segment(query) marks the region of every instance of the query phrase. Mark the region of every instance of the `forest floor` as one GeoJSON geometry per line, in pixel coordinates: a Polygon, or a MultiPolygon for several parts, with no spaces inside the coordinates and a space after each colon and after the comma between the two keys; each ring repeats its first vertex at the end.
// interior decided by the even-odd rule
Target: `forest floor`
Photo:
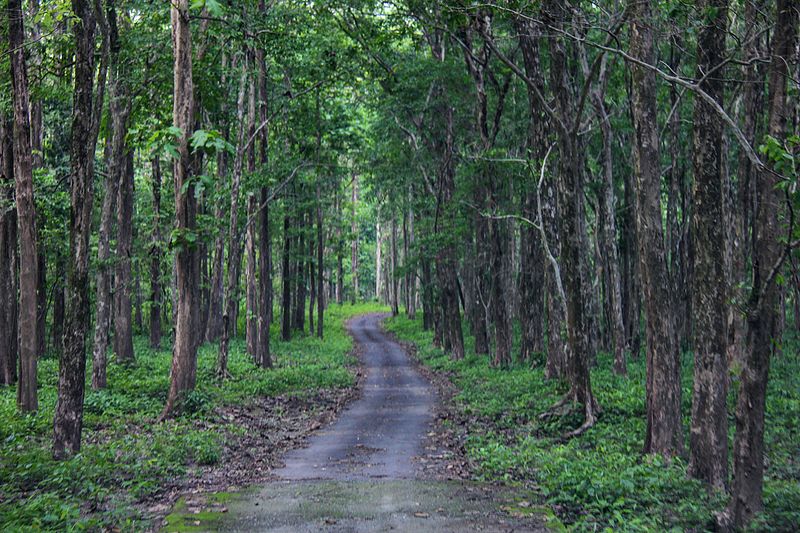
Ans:
{"type": "Polygon", "coordinates": [[[161,350],[150,349],[144,336],[135,338],[136,362],[125,367],[110,361],[107,390],[91,391],[87,385],[82,453],[64,462],[51,459],[52,420],[56,396],[58,362],[53,355],[39,360],[39,411],[31,416],[17,413],[14,388],[0,388],[0,526],[1,531],[142,530],[153,528],[182,495],[237,490],[243,486],[266,481],[285,450],[298,447],[308,434],[327,424],[344,405],[357,396],[360,370],[352,339],[346,332],[345,323],[354,316],[383,309],[377,305],[332,305],[326,314],[325,340],[296,333],[290,342],[278,341],[277,324],[272,332],[274,368],[266,371],[255,366],[241,339],[232,340],[229,367],[231,377],[222,383],[214,377],[217,346],[211,343],[200,347],[196,390],[185,398],[181,417],[157,423],[166,398],[171,355],[167,337],[161,350]]]}
{"type": "MultiPolygon", "coordinates": [[[[386,321],[386,329],[405,344],[426,369],[431,380],[452,396],[448,409],[436,414],[443,429],[439,438],[463,445],[465,469],[473,472],[476,479],[531,491],[531,505],[544,505],[552,509],[568,529],[578,531],[706,531],[714,528],[714,514],[727,504],[724,495],[707,493],[700,483],[686,477],[686,457],[679,457],[668,463],[658,457],[642,455],[646,417],[644,397],[645,367],[644,357],[628,359],[628,377],[612,373],[613,355],[599,353],[592,371],[592,388],[602,410],[597,424],[581,436],[564,442],[562,435],[582,423],[579,411],[543,420],[538,416],[559,400],[566,391],[565,383],[544,379],[542,353],[529,362],[516,362],[506,369],[492,368],[488,357],[474,354],[474,339],[466,335],[467,356],[455,362],[433,344],[432,332],[423,331],[421,317],[414,322],[401,315],[386,321]]],[[[789,337],[771,364],[767,403],[764,512],[750,528],[754,531],[797,531],[800,518],[800,341],[789,337]]],[[[689,352],[682,359],[682,401],[686,439],[690,415],[693,360],[689,352]]],[[[730,443],[735,425],[734,412],[738,382],[732,382],[729,403],[730,443]]],[[[519,347],[519,331],[514,344],[519,347]]]]}
{"type": "Polygon", "coordinates": [[[356,343],[365,374],[361,384],[362,394],[338,415],[336,421],[310,435],[305,446],[288,453],[281,460],[282,466],[271,472],[272,481],[240,492],[192,494],[182,499],[163,523],[164,531],[431,531],[450,532],[473,531],[541,531],[546,512],[530,504],[526,493],[518,489],[464,480],[469,476],[458,439],[438,422],[445,402],[439,403],[440,393],[423,376],[404,348],[392,340],[382,331],[381,322],[385,315],[370,314],[351,319],[348,328],[356,343]]]}

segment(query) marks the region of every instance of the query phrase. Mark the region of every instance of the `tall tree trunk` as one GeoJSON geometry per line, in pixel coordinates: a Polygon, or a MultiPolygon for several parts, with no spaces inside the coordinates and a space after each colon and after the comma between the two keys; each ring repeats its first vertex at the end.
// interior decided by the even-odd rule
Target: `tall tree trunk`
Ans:
{"type": "MultiPolygon", "coordinates": [[[[259,235],[259,300],[257,362],[262,368],[270,368],[272,364],[270,349],[270,326],[272,321],[273,305],[273,293],[271,233],[269,209],[269,188],[262,186],[260,192],[260,202],[258,219],[259,235]]],[[[257,86],[259,103],[258,107],[259,121],[262,125],[259,135],[259,161],[262,171],[267,169],[268,161],[269,139],[268,114],[268,96],[265,58],[263,49],[259,48],[256,52],[256,60],[258,68],[258,82],[257,86]]],[[[263,15],[266,10],[265,0],[259,0],[259,13],[263,15]]]]}
{"type": "MultiPolygon", "coordinates": [[[[612,135],[610,119],[603,98],[604,86],[602,90],[597,89],[592,91],[591,98],[599,119],[603,145],[602,156],[603,175],[599,205],[599,215],[602,219],[601,230],[598,243],[602,253],[607,282],[606,297],[608,304],[608,325],[614,352],[614,371],[618,374],[627,374],[625,355],[627,346],[622,313],[621,283],[619,271],[619,256],[617,242],[616,215],[616,203],[614,191],[613,168],[612,135]]],[[[605,62],[603,62],[603,72],[600,77],[600,85],[605,86],[605,62]]]]}
{"type": "MultiPolygon", "coordinates": [[[[238,283],[240,277],[239,273],[241,266],[241,250],[239,224],[239,199],[244,156],[244,145],[247,128],[245,124],[245,93],[247,86],[247,65],[245,64],[241,74],[237,99],[237,120],[238,126],[237,145],[231,184],[231,206],[228,233],[228,258],[227,281],[224,293],[224,306],[223,323],[227,319],[228,326],[226,330],[228,336],[235,334],[239,303],[238,283]]],[[[227,375],[228,349],[228,337],[223,337],[224,341],[220,343],[217,361],[217,378],[224,379],[227,375]]]]}
{"type": "Polygon", "coordinates": [[[290,232],[291,224],[288,210],[289,206],[287,197],[284,208],[286,211],[284,215],[283,226],[283,237],[284,241],[281,274],[282,289],[281,308],[282,313],[281,334],[282,341],[288,341],[291,337],[291,287],[292,283],[291,264],[291,239],[290,232]]]}
{"type": "MultiPolygon", "coordinates": [[[[636,136],[633,145],[633,159],[637,185],[636,216],[647,330],[647,380],[646,388],[647,430],[644,449],[645,453],[657,453],[667,456],[675,455],[682,450],[680,363],[672,310],[662,303],[670,301],[670,284],[662,224],[660,155],[656,106],[656,86],[655,73],[638,65],[632,65],[633,118],[636,136]]],[[[653,49],[652,6],[650,0],[635,3],[631,31],[631,55],[652,65],[655,56],[653,49]]]]}
{"type": "MultiPolygon", "coordinates": [[[[112,23],[109,27],[110,65],[109,94],[110,138],[107,144],[107,171],[98,240],[98,267],[96,277],[96,314],[93,349],[92,370],[92,389],[97,390],[106,387],[106,377],[107,355],[112,314],[112,282],[111,237],[113,230],[114,216],[121,193],[120,187],[123,181],[132,187],[132,177],[126,178],[125,160],[127,124],[131,107],[126,83],[122,78],[123,72],[118,60],[119,50],[119,43],[116,25],[112,23]]],[[[117,224],[131,226],[131,221],[118,212],[117,224]]],[[[115,347],[119,344],[115,338],[115,347]]]]}
{"type": "MultiPolygon", "coordinates": [[[[774,325],[778,318],[779,290],[775,279],[783,252],[780,242],[784,192],[778,189],[778,177],[768,169],[760,173],[756,188],[756,210],[753,222],[752,275],[753,285],[747,305],[747,351],[744,358],[736,410],[736,430],[733,453],[733,478],[730,503],[726,513],[734,528],[742,530],[763,507],[764,433],[765,403],[771,353],[775,346],[774,325]]],[[[773,47],[769,69],[769,134],[780,142],[785,137],[787,120],[790,111],[787,105],[787,89],[788,67],[795,50],[798,28],[798,10],[796,2],[788,0],[778,0],[775,15],[776,24],[772,43],[773,47]]]]}
{"type": "Polygon", "coordinates": [[[177,305],[175,335],[169,392],[162,417],[170,416],[179,407],[178,403],[182,394],[193,389],[195,385],[198,342],[196,336],[200,334],[195,326],[199,277],[199,260],[197,246],[196,219],[197,202],[194,189],[191,185],[191,164],[188,144],[194,115],[191,38],[188,0],[174,0],[171,5],[172,40],[174,57],[173,124],[183,132],[179,139],[177,148],[179,156],[174,163],[174,176],[176,221],[175,232],[178,238],[176,257],[177,305]]]}
{"type": "MultiPolygon", "coordinates": [[[[305,246],[306,220],[306,212],[301,212],[299,216],[299,224],[301,228],[297,238],[297,251],[296,256],[297,260],[294,272],[295,289],[294,328],[299,331],[304,331],[305,317],[306,283],[306,272],[304,266],[307,251],[305,246]]],[[[301,196],[304,189],[301,185],[301,196]]]]}
{"type": "Polygon", "coordinates": [[[97,13],[87,1],[73,0],[73,10],[78,18],[73,24],[75,40],[75,79],[72,118],[70,247],[70,260],[67,272],[67,316],[64,339],[64,348],[59,367],[58,396],[55,409],[53,455],[57,460],[80,451],[85,381],[87,322],[89,314],[89,242],[92,220],[94,165],[94,155],[102,110],[107,62],[107,32],[103,31],[104,50],[99,70],[96,93],[92,94],[95,70],[94,56],[96,16],[104,20],[102,12],[97,13]]]}
{"type": "Polygon", "coordinates": [[[247,267],[245,279],[246,287],[246,317],[245,328],[247,353],[255,358],[257,354],[258,330],[258,293],[256,275],[257,270],[256,257],[256,235],[257,201],[254,194],[250,193],[247,200],[247,216],[245,246],[247,267]]]}
{"type": "MultiPolygon", "coordinates": [[[[727,329],[727,281],[725,269],[725,225],[720,223],[724,218],[724,183],[727,179],[722,162],[724,145],[722,120],[708,103],[696,97],[694,104],[693,134],[694,186],[692,220],[693,253],[692,308],[694,364],[689,474],[722,491],[727,484],[728,462],[727,385],[728,381],[726,353],[727,329]]],[[[697,42],[697,77],[702,79],[700,86],[721,105],[724,97],[724,71],[719,68],[724,59],[728,11],[727,0],[705,0],[698,7],[705,17],[697,42]]]]}
{"type": "MultiPolygon", "coordinates": [[[[554,36],[550,38],[551,60],[550,78],[555,92],[555,107],[561,123],[558,142],[560,156],[557,192],[560,221],[559,229],[562,249],[561,260],[566,302],[566,322],[569,351],[566,360],[566,376],[570,384],[570,391],[567,397],[578,403],[584,410],[584,422],[576,431],[581,432],[595,423],[597,412],[597,406],[592,393],[589,366],[592,338],[589,301],[587,297],[589,280],[585,249],[588,242],[585,225],[584,186],[584,161],[583,148],[574,128],[564,126],[572,122],[572,113],[575,106],[567,50],[567,44],[562,37],[554,36]]],[[[553,17],[552,24],[563,25],[569,20],[568,10],[562,5],[555,2],[546,9],[548,18],[553,17]]]]}
{"type": "MultiPolygon", "coordinates": [[[[249,193],[247,205],[246,234],[245,242],[247,263],[246,278],[246,343],[248,354],[255,359],[257,355],[258,333],[258,292],[256,274],[257,270],[256,257],[256,235],[258,202],[255,193],[249,193]]],[[[247,159],[247,168],[249,176],[254,174],[256,165],[255,143],[256,97],[256,87],[252,77],[249,86],[248,98],[247,159]]],[[[250,58],[253,52],[248,52],[250,58]]]]}
{"type": "Polygon", "coordinates": [[[17,405],[22,412],[32,412],[38,409],[37,384],[37,294],[38,266],[36,220],[34,200],[29,109],[30,111],[27,69],[24,53],[25,47],[25,34],[20,0],[9,0],[7,8],[14,124],[13,129],[13,173],[16,184],[16,202],[19,245],[19,296],[18,319],[19,381],[17,388],[17,405]]]}
{"type": "MultiPolygon", "coordinates": [[[[315,269],[316,255],[314,243],[314,237],[312,234],[309,238],[308,254],[309,254],[308,268],[309,290],[309,305],[308,309],[309,313],[309,335],[315,335],[314,318],[314,314],[316,306],[316,280],[315,269]]],[[[310,216],[309,226],[313,228],[313,221],[310,216]]]]}
{"type": "MultiPolygon", "coordinates": [[[[382,282],[382,266],[383,268],[382,259],[382,245],[383,239],[379,212],[376,216],[377,220],[376,225],[376,282],[375,289],[376,299],[381,302],[382,282]]],[[[341,266],[341,253],[339,256],[340,264],[341,266]]]]}
{"type": "MultiPolygon", "coordinates": [[[[742,302],[746,296],[741,288],[748,283],[746,270],[752,246],[750,230],[754,211],[754,190],[756,183],[756,170],[743,150],[739,156],[735,207],[732,211],[733,225],[733,236],[731,246],[731,256],[732,260],[730,286],[733,301],[742,302]]],[[[744,84],[742,90],[742,133],[751,144],[756,144],[758,126],[763,112],[763,88],[760,82],[764,76],[760,63],[756,60],[765,55],[763,39],[752,34],[745,47],[745,65],[743,69],[744,84]]],[[[743,314],[736,305],[729,305],[727,354],[728,364],[741,366],[745,348],[746,325],[743,314]]],[[[765,12],[763,0],[745,2],[744,11],[745,26],[752,32],[758,31],[757,17],[765,12]]]]}
{"type": "Polygon", "coordinates": [[[13,121],[0,113],[0,207],[0,259],[0,385],[11,385],[16,382],[17,376],[18,344],[17,320],[18,314],[18,265],[17,228],[17,212],[15,208],[14,190],[13,121]]]}
{"type": "MultiPolygon", "coordinates": [[[[323,211],[321,184],[317,183],[316,195],[317,225],[317,262],[318,268],[317,291],[318,295],[317,324],[317,337],[322,339],[324,331],[324,311],[325,307],[324,286],[324,244],[323,211]]],[[[312,278],[312,285],[314,281],[312,278]]]]}
{"type": "Polygon", "coordinates": [[[391,241],[390,245],[391,251],[391,258],[390,256],[391,266],[390,270],[391,274],[391,307],[393,316],[397,316],[399,313],[399,302],[397,270],[398,270],[397,227],[396,215],[392,213],[391,226],[391,233],[390,237],[391,241]]]}
{"type": "Polygon", "coordinates": [[[359,196],[359,178],[354,172],[352,182],[352,210],[351,229],[352,239],[351,248],[351,268],[353,283],[352,303],[354,304],[360,300],[359,279],[359,229],[357,217],[357,211],[359,196]]]}
{"type": "Polygon", "coordinates": [[[151,161],[152,177],[153,214],[150,251],[150,266],[151,300],[149,323],[149,334],[150,346],[155,349],[160,349],[162,333],[161,321],[162,291],[161,279],[162,273],[161,259],[163,247],[161,240],[161,190],[162,180],[159,157],[155,156],[151,161]]]}
{"type": "Polygon", "coordinates": [[[118,232],[117,247],[117,272],[115,280],[115,294],[118,300],[117,311],[114,318],[116,355],[119,363],[124,364],[131,363],[134,359],[132,336],[132,316],[131,293],[133,288],[131,270],[132,264],[133,217],[134,187],[133,153],[127,149],[122,156],[123,163],[120,174],[117,219],[118,232]]]}

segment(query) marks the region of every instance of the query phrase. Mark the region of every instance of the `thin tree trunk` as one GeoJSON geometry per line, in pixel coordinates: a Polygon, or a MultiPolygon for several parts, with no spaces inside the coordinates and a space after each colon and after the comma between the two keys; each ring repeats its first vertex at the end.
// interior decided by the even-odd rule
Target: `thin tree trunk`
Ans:
{"type": "Polygon", "coordinates": [[[391,251],[390,261],[391,261],[390,273],[391,281],[391,307],[393,316],[397,316],[399,313],[399,302],[397,270],[398,270],[397,227],[396,215],[393,213],[391,221],[391,232],[390,237],[391,241],[390,245],[391,251]]]}
{"type": "MultiPolygon", "coordinates": [[[[381,300],[382,282],[383,273],[382,272],[382,240],[381,221],[380,223],[379,213],[376,218],[378,218],[376,225],[376,287],[375,285],[376,298],[379,302],[381,300]]],[[[339,263],[341,266],[341,255],[339,255],[339,263]]]]}
{"type": "MultiPolygon", "coordinates": [[[[682,448],[680,364],[672,309],[662,303],[670,301],[670,285],[662,224],[660,155],[656,106],[656,81],[654,72],[637,65],[632,65],[633,115],[636,138],[633,144],[633,159],[637,184],[636,215],[641,267],[643,298],[645,305],[647,332],[647,379],[646,389],[647,429],[644,449],[645,453],[658,453],[668,457],[678,454],[682,448]]],[[[652,19],[653,15],[651,0],[644,0],[635,4],[631,32],[631,55],[651,64],[654,60],[652,19]]]]}
{"type": "Polygon", "coordinates": [[[283,237],[284,241],[281,271],[282,292],[281,305],[282,316],[281,331],[281,336],[283,341],[288,341],[291,337],[291,322],[292,318],[291,311],[291,287],[292,283],[291,262],[290,257],[291,251],[291,238],[290,233],[291,223],[288,211],[288,196],[285,207],[286,211],[284,215],[283,226],[283,237]]]}
{"type": "Polygon", "coordinates": [[[191,175],[191,163],[188,144],[194,114],[191,40],[188,0],[173,0],[171,10],[172,38],[174,59],[173,124],[184,133],[179,139],[177,148],[179,156],[174,163],[174,172],[176,221],[175,232],[178,237],[176,257],[177,305],[174,347],[169,391],[162,417],[171,416],[179,407],[178,403],[182,394],[195,387],[198,342],[196,337],[200,334],[195,326],[199,277],[199,260],[197,248],[196,217],[197,206],[194,188],[190,185],[191,175]]]}
{"type": "Polygon", "coordinates": [[[360,300],[359,279],[359,244],[358,221],[356,216],[359,196],[359,180],[357,175],[353,173],[352,188],[352,208],[351,231],[352,235],[351,252],[351,268],[353,283],[352,303],[354,304],[360,300]]]}
{"type": "Polygon", "coordinates": [[[153,216],[150,251],[150,271],[151,297],[149,333],[150,346],[155,349],[160,349],[162,332],[161,321],[162,293],[161,279],[162,273],[161,257],[163,246],[161,239],[161,193],[162,179],[159,159],[157,155],[151,160],[152,176],[153,216]]]}
{"type": "MultiPolygon", "coordinates": [[[[317,291],[318,295],[317,324],[317,337],[322,339],[324,332],[324,311],[325,307],[324,288],[324,244],[323,211],[321,186],[318,181],[316,190],[317,210],[317,262],[318,268],[317,291]]],[[[312,284],[315,282],[312,278],[312,284]]]]}
{"type": "Polygon", "coordinates": [[[245,328],[247,353],[255,358],[257,354],[258,330],[258,293],[256,275],[257,270],[256,257],[256,238],[257,201],[254,194],[250,193],[247,200],[247,217],[245,247],[247,264],[246,273],[246,317],[245,328]]]}
{"type": "Polygon", "coordinates": [[[38,409],[37,384],[37,297],[38,265],[36,220],[34,199],[30,133],[28,78],[24,52],[25,38],[21,0],[9,0],[7,7],[14,124],[13,129],[13,173],[16,184],[16,202],[19,245],[19,296],[18,319],[19,381],[17,388],[17,405],[22,412],[32,412],[38,409]]]}
{"type": "MultiPolygon", "coordinates": [[[[235,336],[239,302],[238,288],[241,264],[241,250],[239,224],[239,200],[244,154],[243,146],[247,129],[245,122],[244,101],[247,84],[247,64],[245,64],[241,74],[237,100],[237,121],[238,125],[237,146],[232,176],[231,191],[231,207],[228,234],[228,258],[227,281],[224,293],[224,307],[223,322],[227,316],[227,334],[229,337],[232,331],[235,336]]],[[[228,348],[228,343],[226,338],[225,342],[221,342],[219,348],[216,373],[218,378],[223,379],[227,376],[228,348]]]]}
{"type": "MultiPolygon", "coordinates": [[[[261,187],[258,221],[259,237],[259,298],[257,362],[262,368],[272,368],[272,362],[270,350],[270,326],[272,321],[273,303],[273,294],[271,232],[269,208],[269,187],[261,187]]],[[[259,96],[258,110],[260,123],[265,124],[268,118],[268,94],[267,87],[266,66],[263,49],[259,48],[256,52],[256,60],[258,68],[258,81],[257,88],[259,96]]],[[[266,170],[268,163],[269,137],[269,126],[264,126],[261,130],[260,135],[259,163],[262,170],[266,170]]],[[[259,12],[262,16],[266,10],[265,0],[259,0],[259,12]]]]}

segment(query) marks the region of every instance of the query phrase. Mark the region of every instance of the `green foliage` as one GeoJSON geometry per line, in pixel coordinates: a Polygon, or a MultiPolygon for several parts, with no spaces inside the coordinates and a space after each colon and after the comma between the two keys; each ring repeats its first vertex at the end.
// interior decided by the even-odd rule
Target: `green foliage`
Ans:
{"type": "MultiPolygon", "coordinates": [[[[466,446],[468,455],[478,466],[477,475],[483,480],[536,485],[544,502],[552,506],[570,529],[578,531],[699,531],[713,528],[713,513],[724,508],[727,500],[720,494],[709,494],[697,481],[687,478],[684,458],[666,462],[658,456],[642,456],[646,420],[644,400],[645,363],[642,357],[629,360],[629,377],[616,376],[611,370],[614,357],[601,353],[592,374],[593,390],[602,409],[598,423],[582,436],[563,442],[560,435],[581,423],[579,413],[542,420],[538,417],[558,400],[565,391],[564,385],[544,378],[542,366],[514,365],[505,371],[490,367],[488,358],[468,353],[463,361],[454,361],[432,345],[432,334],[421,330],[421,317],[415,323],[399,316],[388,322],[388,328],[417,346],[419,356],[426,365],[448,374],[458,389],[457,405],[472,421],[466,446]]],[[[790,531],[800,520],[800,469],[796,460],[800,451],[800,362],[795,355],[798,344],[792,341],[784,347],[785,355],[776,359],[771,369],[767,406],[766,447],[765,513],[752,526],[753,531],[790,531]]],[[[682,363],[684,419],[687,426],[690,410],[692,362],[688,355],[682,363]]],[[[735,404],[729,401],[731,414],[735,404]]]]}
{"type": "Polygon", "coordinates": [[[135,339],[136,362],[133,366],[108,365],[108,389],[93,391],[87,386],[82,453],[64,462],[55,462],[51,456],[52,419],[56,396],[57,361],[43,358],[39,366],[40,411],[27,416],[17,413],[14,387],[0,390],[0,469],[0,531],[28,531],[99,530],[116,525],[126,531],[147,529],[147,517],[133,506],[139,499],[155,496],[196,466],[219,464],[225,443],[222,436],[242,431],[219,417],[216,409],[224,405],[242,405],[264,395],[299,394],[318,389],[352,386],[353,376],[348,368],[356,362],[351,354],[352,340],[345,332],[344,323],[352,315],[378,309],[374,306],[331,306],[326,314],[325,341],[300,334],[288,342],[280,342],[277,327],[273,331],[274,370],[259,369],[248,356],[242,339],[232,339],[229,365],[230,379],[220,383],[215,376],[217,345],[203,345],[199,351],[197,388],[182,397],[182,415],[175,419],[157,423],[169,385],[171,349],[152,350],[143,336],[135,339]]]}

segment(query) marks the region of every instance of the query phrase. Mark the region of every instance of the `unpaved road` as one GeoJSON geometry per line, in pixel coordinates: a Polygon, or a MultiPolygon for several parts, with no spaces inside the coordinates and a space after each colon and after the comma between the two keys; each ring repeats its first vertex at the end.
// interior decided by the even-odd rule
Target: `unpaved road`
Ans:
{"type": "Polygon", "coordinates": [[[367,315],[351,320],[350,331],[361,350],[367,374],[362,397],[341,413],[336,421],[310,438],[307,447],[286,454],[284,467],[273,472],[281,478],[230,502],[228,512],[212,529],[226,531],[436,531],[451,532],[474,531],[542,531],[538,517],[513,518],[498,509],[502,503],[512,504],[521,498],[504,490],[469,483],[418,479],[419,469],[413,458],[422,454],[436,399],[434,390],[418,372],[404,349],[384,334],[380,326],[383,315],[367,315]]]}
{"type": "Polygon", "coordinates": [[[309,446],[289,453],[285,458],[286,466],[274,473],[284,479],[291,480],[325,479],[344,480],[386,478],[396,479],[413,477],[416,469],[412,459],[421,453],[428,427],[431,422],[435,398],[433,389],[416,370],[405,351],[382,332],[379,323],[382,315],[368,315],[352,319],[349,331],[360,346],[367,376],[364,384],[362,397],[345,410],[334,424],[321,430],[309,440],[309,446]]]}

